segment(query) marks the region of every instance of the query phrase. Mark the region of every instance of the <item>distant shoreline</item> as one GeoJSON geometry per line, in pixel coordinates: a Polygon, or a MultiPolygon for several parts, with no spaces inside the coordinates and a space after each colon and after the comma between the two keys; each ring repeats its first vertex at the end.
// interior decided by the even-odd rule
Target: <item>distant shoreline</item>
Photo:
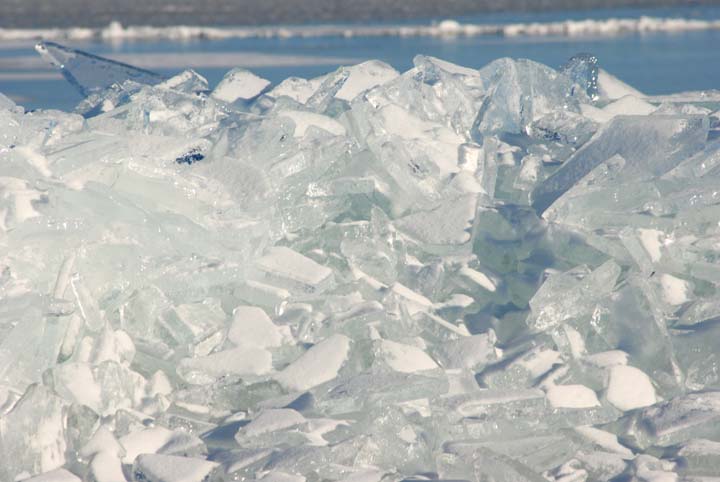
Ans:
{"type": "Polygon", "coordinates": [[[207,0],[201,3],[191,0],[125,0],[121,2],[114,0],[59,0],[52,2],[45,0],[0,0],[0,28],[33,28],[104,27],[114,20],[126,25],[147,25],[162,26],[183,25],[246,26],[332,22],[362,22],[382,20],[403,20],[417,18],[440,18],[505,11],[516,12],[579,10],[599,8],[720,5],[720,0],[546,0],[303,0],[207,0]]]}

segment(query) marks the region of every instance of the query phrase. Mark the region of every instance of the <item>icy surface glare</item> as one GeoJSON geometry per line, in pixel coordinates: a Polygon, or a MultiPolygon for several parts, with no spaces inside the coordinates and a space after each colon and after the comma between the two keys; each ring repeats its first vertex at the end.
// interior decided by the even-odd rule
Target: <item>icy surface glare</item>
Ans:
{"type": "Polygon", "coordinates": [[[711,92],[649,98],[603,70],[593,55],[576,55],[560,71],[528,60],[498,59],[478,71],[420,55],[403,74],[377,60],[343,68],[316,79],[290,78],[275,86],[246,70],[234,69],[215,87],[190,70],[169,79],[47,42],[38,47],[86,97],[74,113],[25,110],[0,94],[0,480],[51,482],[214,482],[236,480],[279,482],[444,480],[521,482],[709,480],[720,475],[720,266],[719,262],[720,98],[711,92]]]}

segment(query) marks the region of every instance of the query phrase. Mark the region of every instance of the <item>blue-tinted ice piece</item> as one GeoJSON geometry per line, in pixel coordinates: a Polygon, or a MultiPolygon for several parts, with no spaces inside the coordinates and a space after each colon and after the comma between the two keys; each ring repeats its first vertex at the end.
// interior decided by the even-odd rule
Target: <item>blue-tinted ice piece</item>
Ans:
{"type": "Polygon", "coordinates": [[[594,55],[587,53],[580,53],[570,58],[560,71],[568,77],[576,84],[580,86],[587,94],[590,99],[597,100],[599,96],[598,91],[598,77],[599,73],[598,64],[598,59],[594,55]]]}
{"type": "Polygon", "coordinates": [[[116,84],[120,84],[128,80],[141,84],[154,85],[166,79],[161,75],[126,64],[63,46],[54,42],[40,41],[35,47],[37,52],[52,65],[60,69],[63,76],[85,97],[102,91],[116,84]]]}

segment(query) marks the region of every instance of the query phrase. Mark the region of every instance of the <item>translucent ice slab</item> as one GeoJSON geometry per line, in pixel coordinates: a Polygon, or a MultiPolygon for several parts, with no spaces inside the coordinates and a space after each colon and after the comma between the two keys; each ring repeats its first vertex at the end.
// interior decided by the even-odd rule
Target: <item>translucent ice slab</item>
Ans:
{"type": "Polygon", "coordinates": [[[163,77],[152,72],[129,65],[93,55],[82,51],[69,48],[53,42],[43,41],[37,44],[35,48],[40,55],[52,65],[58,68],[66,79],[70,83],[85,97],[108,88],[115,84],[121,84],[128,80],[142,84],[153,85],[163,81],[163,77]]]}

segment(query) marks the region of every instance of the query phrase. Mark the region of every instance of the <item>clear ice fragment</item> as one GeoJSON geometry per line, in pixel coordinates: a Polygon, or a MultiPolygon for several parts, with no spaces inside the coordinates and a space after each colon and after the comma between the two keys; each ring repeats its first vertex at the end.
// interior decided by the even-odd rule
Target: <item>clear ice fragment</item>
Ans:
{"type": "Polygon", "coordinates": [[[575,55],[569,59],[567,63],[559,71],[567,76],[586,93],[591,100],[596,100],[599,98],[598,89],[598,77],[599,73],[598,64],[598,59],[594,55],[586,53],[581,53],[575,55]]]}

